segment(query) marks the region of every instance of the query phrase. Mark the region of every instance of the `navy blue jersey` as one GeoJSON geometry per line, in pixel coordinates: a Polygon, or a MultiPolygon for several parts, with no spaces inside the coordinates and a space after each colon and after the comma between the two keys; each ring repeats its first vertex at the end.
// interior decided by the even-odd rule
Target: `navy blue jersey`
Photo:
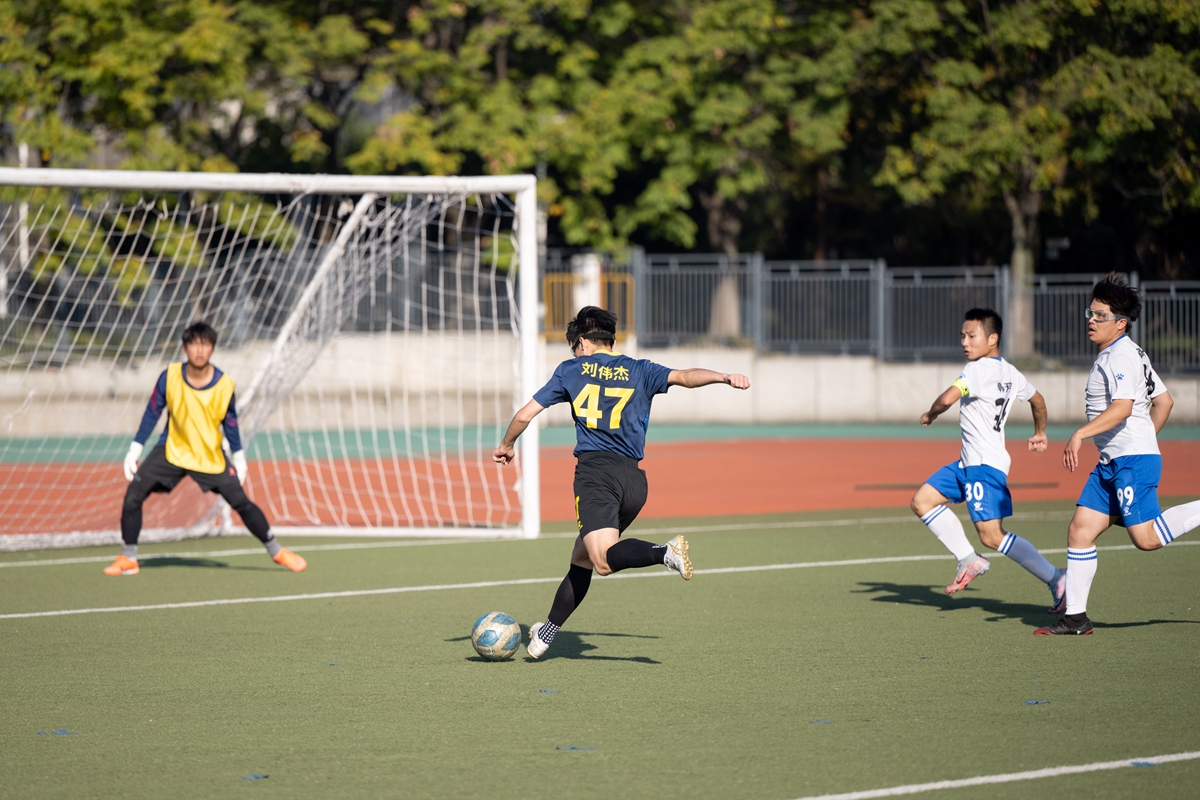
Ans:
{"type": "Polygon", "coordinates": [[[604,451],[640,460],[644,457],[644,446],[652,399],[657,394],[667,392],[670,369],[650,361],[635,359],[605,350],[599,350],[592,355],[574,358],[560,364],[547,384],[532,397],[540,405],[546,408],[561,402],[570,402],[576,426],[577,442],[574,454],[591,451],[604,451]]]}

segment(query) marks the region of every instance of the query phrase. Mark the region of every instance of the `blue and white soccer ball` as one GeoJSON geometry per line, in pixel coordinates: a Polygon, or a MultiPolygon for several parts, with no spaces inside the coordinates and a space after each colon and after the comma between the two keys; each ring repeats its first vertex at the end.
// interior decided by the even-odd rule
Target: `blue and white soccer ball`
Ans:
{"type": "Polygon", "coordinates": [[[521,628],[514,618],[502,612],[495,611],[482,615],[473,625],[471,636],[472,643],[477,653],[485,659],[496,661],[508,659],[518,650],[522,636],[521,628]]]}

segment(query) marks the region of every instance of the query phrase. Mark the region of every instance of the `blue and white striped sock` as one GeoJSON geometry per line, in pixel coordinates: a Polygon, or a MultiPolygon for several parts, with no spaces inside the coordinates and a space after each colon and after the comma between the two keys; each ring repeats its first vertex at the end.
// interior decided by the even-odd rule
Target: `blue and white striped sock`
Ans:
{"type": "Polygon", "coordinates": [[[1097,551],[1094,545],[1087,548],[1068,548],[1067,554],[1068,566],[1066,571],[1067,615],[1086,613],[1087,600],[1097,569],[1097,551]]]}
{"type": "Polygon", "coordinates": [[[967,539],[960,521],[956,515],[945,505],[939,505],[920,518],[943,544],[958,560],[961,564],[972,559],[977,553],[967,539]]]}
{"type": "Polygon", "coordinates": [[[1163,546],[1168,545],[1180,536],[1200,526],[1200,501],[1193,502],[1173,507],[1163,512],[1154,520],[1155,530],[1163,546]]]}
{"type": "Polygon", "coordinates": [[[1006,532],[998,549],[1002,553],[1017,563],[1044,583],[1049,584],[1056,576],[1057,570],[1032,544],[1020,537],[1010,532],[1006,532]]]}

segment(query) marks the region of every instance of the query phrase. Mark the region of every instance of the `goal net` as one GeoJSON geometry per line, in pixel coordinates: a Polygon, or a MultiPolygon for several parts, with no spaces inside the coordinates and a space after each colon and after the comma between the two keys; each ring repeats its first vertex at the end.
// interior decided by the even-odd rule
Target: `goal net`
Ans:
{"type": "MultiPolygon", "coordinates": [[[[124,487],[122,462],[159,375],[172,361],[183,361],[179,335],[190,322],[207,321],[220,335],[212,361],[235,381],[239,425],[251,467],[246,489],[280,534],[536,536],[538,531],[537,430],[526,433],[516,468],[494,465],[490,456],[515,408],[536,389],[537,273],[534,180],[527,176],[479,178],[395,178],[0,169],[0,549],[117,542],[124,487]]],[[[218,497],[185,480],[172,493],[147,500],[142,542],[210,535],[237,529],[241,522],[218,497]]],[[[146,448],[157,442],[167,418],[165,412],[146,448]]]]}

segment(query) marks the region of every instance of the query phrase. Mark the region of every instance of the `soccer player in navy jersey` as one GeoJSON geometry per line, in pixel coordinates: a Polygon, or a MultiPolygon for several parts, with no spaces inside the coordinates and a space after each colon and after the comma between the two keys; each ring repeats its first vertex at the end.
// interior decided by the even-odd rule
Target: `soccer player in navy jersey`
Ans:
{"type": "Polygon", "coordinates": [[[151,492],[169,493],[187,475],[205,491],[217,492],[241,517],[252,534],[262,542],[274,561],[297,573],[307,567],[304,558],[282,547],[273,536],[265,514],[245,494],[241,485],[247,477],[248,467],[237,423],[233,380],[210,362],[219,335],[208,323],[200,322],[187,326],[182,335],[182,347],[187,360],[169,365],[159,378],[144,413],[142,422],[124,460],[125,477],[130,483],[123,501],[121,525],[123,543],[121,555],[103,572],[107,575],[138,575],[137,548],[143,520],[142,507],[151,492]],[[138,458],[164,409],[169,419],[159,442],[139,467],[138,458]],[[231,457],[227,461],[222,448],[223,440],[229,443],[231,457]]]}
{"type": "Polygon", "coordinates": [[[647,478],[637,463],[642,459],[652,399],[672,386],[691,388],[720,383],[744,390],[750,388],[747,376],[700,369],[674,370],[646,360],[634,359],[614,352],[617,318],[612,312],[588,305],[567,326],[566,338],[574,357],[561,363],[548,383],[514,416],[501,443],[494,449],[493,460],[506,465],[515,457],[514,446],[519,436],[544,409],[559,402],[571,402],[577,437],[574,489],[579,535],[573,547],[569,571],[558,589],[546,622],[532,625],[527,652],[535,660],[545,653],[563,624],[583,600],[589,588],[593,570],[603,576],[626,569],[662,564],[689,580],[693,573],[686,539],[680,535],[661,545],[641,540],[620,538],[647,500],[647,478]]]}

